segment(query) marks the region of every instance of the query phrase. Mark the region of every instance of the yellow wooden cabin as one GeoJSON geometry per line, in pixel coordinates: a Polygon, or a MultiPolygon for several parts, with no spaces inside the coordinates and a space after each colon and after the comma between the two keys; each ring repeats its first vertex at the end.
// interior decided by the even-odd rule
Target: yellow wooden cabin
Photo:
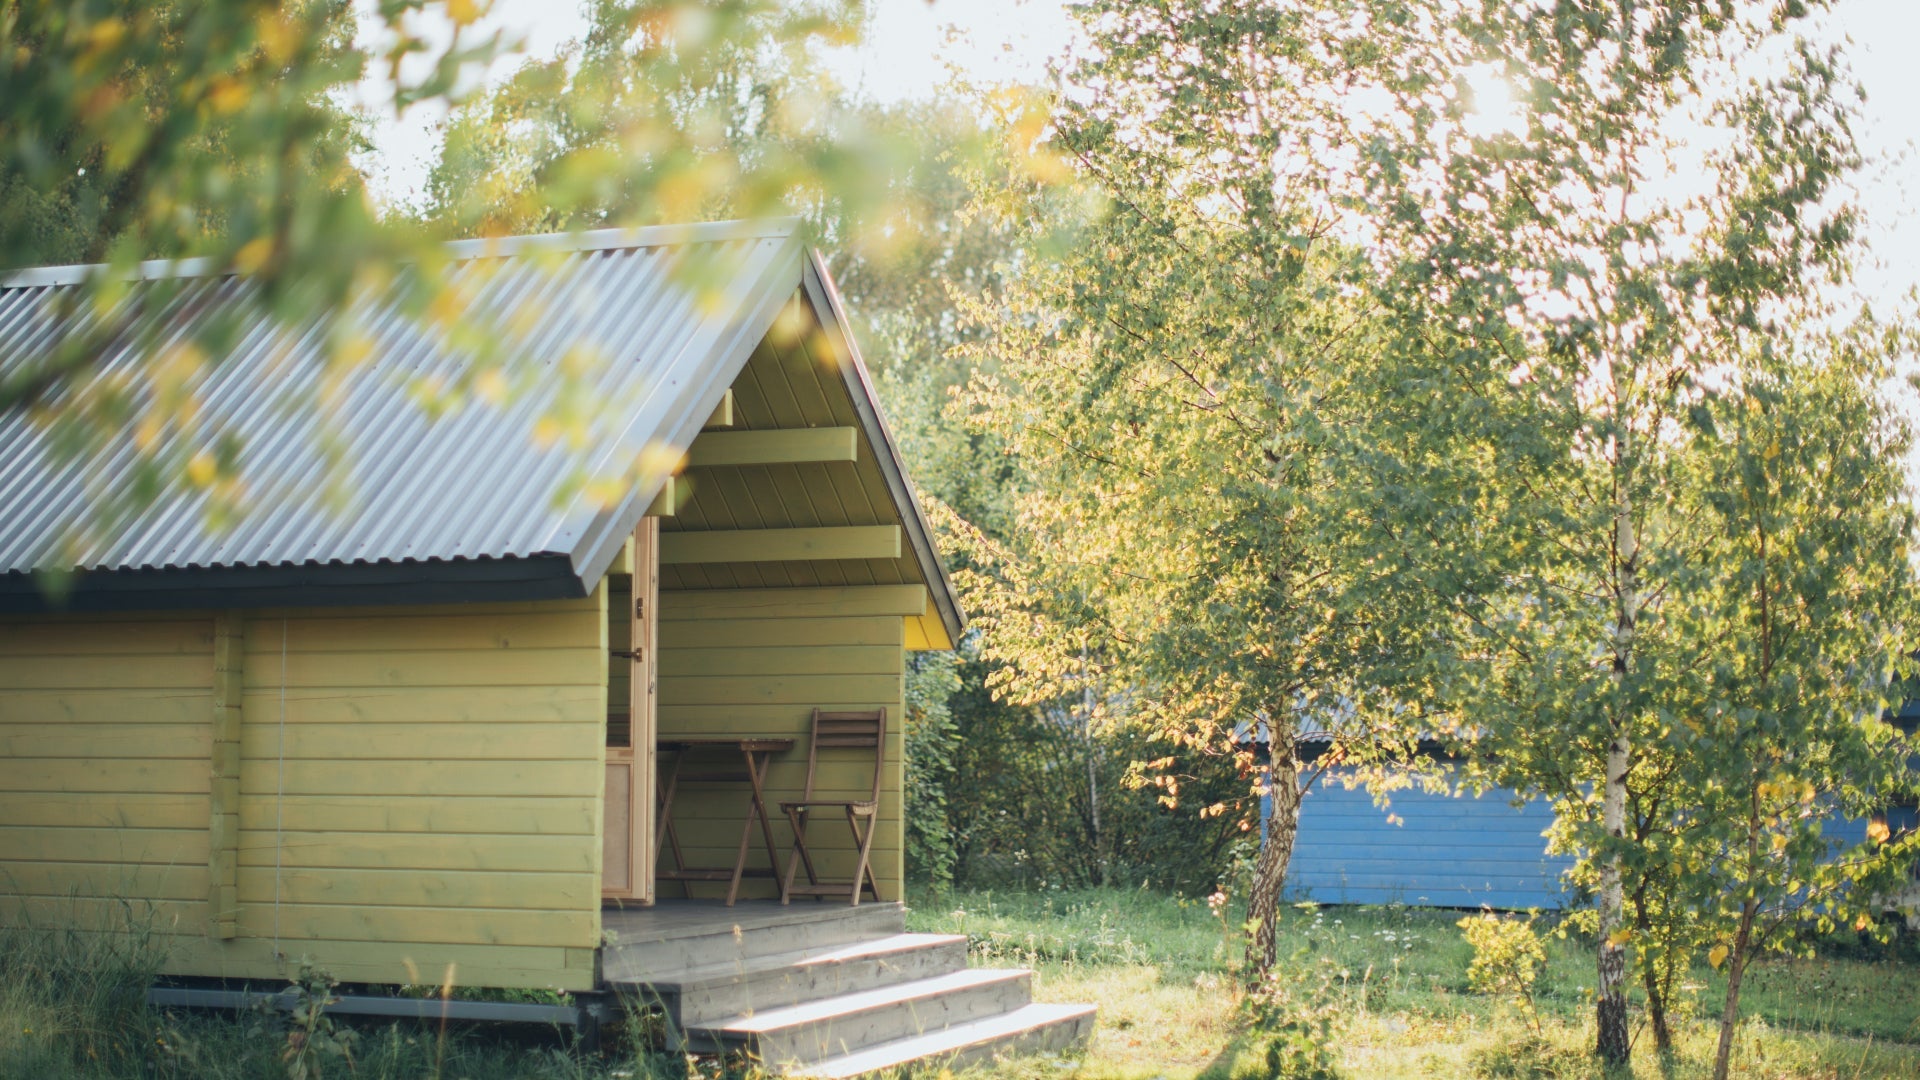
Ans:
{"type": "MultiPolygon", "coordinates": [[[[161,459],[184,462],[233,434],[244,447],[245,494],[224,522],[203,490],[127,502],[141,459],[128,440],[65,454],[31,417],[0,414],[0,919],[116,929],[132,915],[167,934],[170,975],[282,980],[305,959],[352,983],[596,989],[617,914],[684,889],[655,879],[656,744],[688,735],[785,735],[798,743],[769,766],[767,805],[799,794],[812,709],[885,709],[890,724],[873,861],[884,900],[902,895],[903,671],[908,650],[951,648],[963,620],[827,273],[792,222],[647,229],[455,244],[448,272],[466,306],[461,319],[499,343],[489,369],[377,303],[350,315],[371,357],[334,383],[308,341],[260,326],[240,334],[231,356],[195,376],[195,418],[161,432],[161,459]],[[473,385],[464,406],[423,412],[416,388],[473,385]]],[[[0,369],[30,362],[59,327],[48,304],[90,271],[57,267],[0,280],[0,369]]],[[[683,791],[674,813],[689,862],[731,864],[741,837],[745,800],[724,785],[683,791]]],[[[183,333],[246,284],[185,264],[151,264],[136,285],[175,306],[183,333]]],[[[814,843],[827,872],[848,874],[849,842],[823,822],[814,843]]],[[[867,778],[829,761],[821,786],[851,793],[867,778]]],[[[114,354],[88,377],[114,379],[138,358],[114,354]]],[[[749,878],[745,896],[769,898],[777,882],[749,878]]],[[[725,883],[685,886],[715,906],[725,883]]],[[[782,857],[789,830],[773,812],[782,857]]]]}

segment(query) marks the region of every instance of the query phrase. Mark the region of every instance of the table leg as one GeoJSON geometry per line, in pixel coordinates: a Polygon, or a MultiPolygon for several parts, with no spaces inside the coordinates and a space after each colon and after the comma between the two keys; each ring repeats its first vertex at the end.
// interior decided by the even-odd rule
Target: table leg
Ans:
{"type": "MultiPolygon", "coordinates": [[[[659,822],[657,828],[653,856],[655,879],[657,884],[657,865],[663,845],[670,845],[677,870],[685,869],[686,861],[672,818],[672,808],[677,788],[678,775],[685,756],[685,752],[674,752],[673,762],[661,794],[659,808],[659,822]]],[[[682,880],[683,893],[691,898],[691,883],[682,880]]]]}
{"type": "Polygon", "coordinates": [[[779,862],[769,814],[764,801],[764,777],[771,764],[772,751],[762,751],[757,768],[750,768],[752,791],[751,796],[758,813],[770,871],[777,877],[779,873],[779,862]]]}
{"type": "MultiPolygon", "coordinates": [[[[725,902],[728,907],[734,906],[742,879],[759,801],[756,795],[750,797],[748,815],[743,824],[743,829],[737,852],[736,861],[725,902]]],[[[749,778],[756,793],[759,785],[754,766],[754,752],[743,747],[742,751],[749,778]]]]}

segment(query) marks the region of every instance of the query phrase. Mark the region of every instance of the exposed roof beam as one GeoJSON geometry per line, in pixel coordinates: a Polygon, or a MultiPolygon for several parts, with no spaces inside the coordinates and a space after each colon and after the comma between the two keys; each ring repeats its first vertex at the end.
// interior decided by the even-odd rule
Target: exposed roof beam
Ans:
{"type": "Polygon", "coordinates": [[[899,558],[901,553],[901,531],[896,525],[719,531],[661,533],[660,560],[662,565],[702,563],[797,561],[846,559],[899,558]]]}
{"type": "Polygon", "coordinates": [[[857,429],[850,427],[702,433],[694,440],[689,452],[688,467],[707,467],[855,461],[857,451],[857,429]]]}
{"type": "Polygon", "coordinates": [[[645,516],[654,517],[663,517],[674,516],[680,502],[677,489],[677,478],[670,476],[665,479],[662,489],[649,506],[645,516]]]}
{"type": "Polygon", "coordinates": [[[729,428],[735,424],[735,404],[734,391],[729,387],[723,393],[722,397],[705,423],[702,429],[729,428]]]}

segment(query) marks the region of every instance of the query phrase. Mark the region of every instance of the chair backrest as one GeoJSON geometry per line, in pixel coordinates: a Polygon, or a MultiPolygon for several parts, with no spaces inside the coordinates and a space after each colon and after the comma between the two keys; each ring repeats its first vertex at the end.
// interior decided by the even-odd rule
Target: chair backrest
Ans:
{"type": "Polygon", "coordinates": [[[863,711],[825,711],[815,708],[812,714],[812,730],[809,752],[805,799],[812,799],[821,750],[871,750],[873,755],[871,801],[878,801],[882,777],[886,728],[886,712],[885,708],[863,711]]]}

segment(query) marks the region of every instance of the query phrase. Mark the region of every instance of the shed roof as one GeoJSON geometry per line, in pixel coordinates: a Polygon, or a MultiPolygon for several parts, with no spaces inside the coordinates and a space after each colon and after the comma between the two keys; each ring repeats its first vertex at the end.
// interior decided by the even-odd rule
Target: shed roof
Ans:
{"type": "MultiPolygon", "coordinates": [[[[473,363],[386,300],[363,303],[346,314],[373,346],[370,355],[318,404],[327,361],[314,342],[260,318],[243,328],[229,352],[193,375],[201,415],[144,454],[125,433],[73,456],[56,449],[57,433],[20,411],[0,415],[0,611],[47,607],[44,571],[76,571],[62,605],[78,609],[196,607],[265,603],[392,602],[583,595],[599,581],[722,395],[790,301],[805,304],[836,345],[837,364],[941,620],[956,639],[963,620],[827,274],[793,220],[651,228],[455,243],[448,275],[469,301],[466,319],[516,334],[501,361],[514,391],[495,403],[474,398],[438,417],[419,407],[421,381],[452,382],[473,363]],[[206,491],[171,491],[144,503],[127,498],[152,451],[192,453],[224,436],[241,439],[249,496],[236,520],[216,526],[206,491]],[[578,429],[556,439],[540,427],[569,393],[591,402],[578,429]],[[715,288],[698,294],[675,269],[692,263],[715,288]],[[604,481],[623,479],[618,499],[605,501],[604,481]]],[[[81,284],[94,267],[27,270],[0,279],[0,377],[43,354],[48,341],[75,330],[52,315],[49,301],[81,284]]],[[[208,319],[235,313],[249,283],[188,262],[143,265],[132,288],[160,279],[186,279],[169,298],[171,331],[185,339],[208,319]]],[[[151,354],[121,346],[90,371],[88,379],[117,379],[151,354]]]]}

